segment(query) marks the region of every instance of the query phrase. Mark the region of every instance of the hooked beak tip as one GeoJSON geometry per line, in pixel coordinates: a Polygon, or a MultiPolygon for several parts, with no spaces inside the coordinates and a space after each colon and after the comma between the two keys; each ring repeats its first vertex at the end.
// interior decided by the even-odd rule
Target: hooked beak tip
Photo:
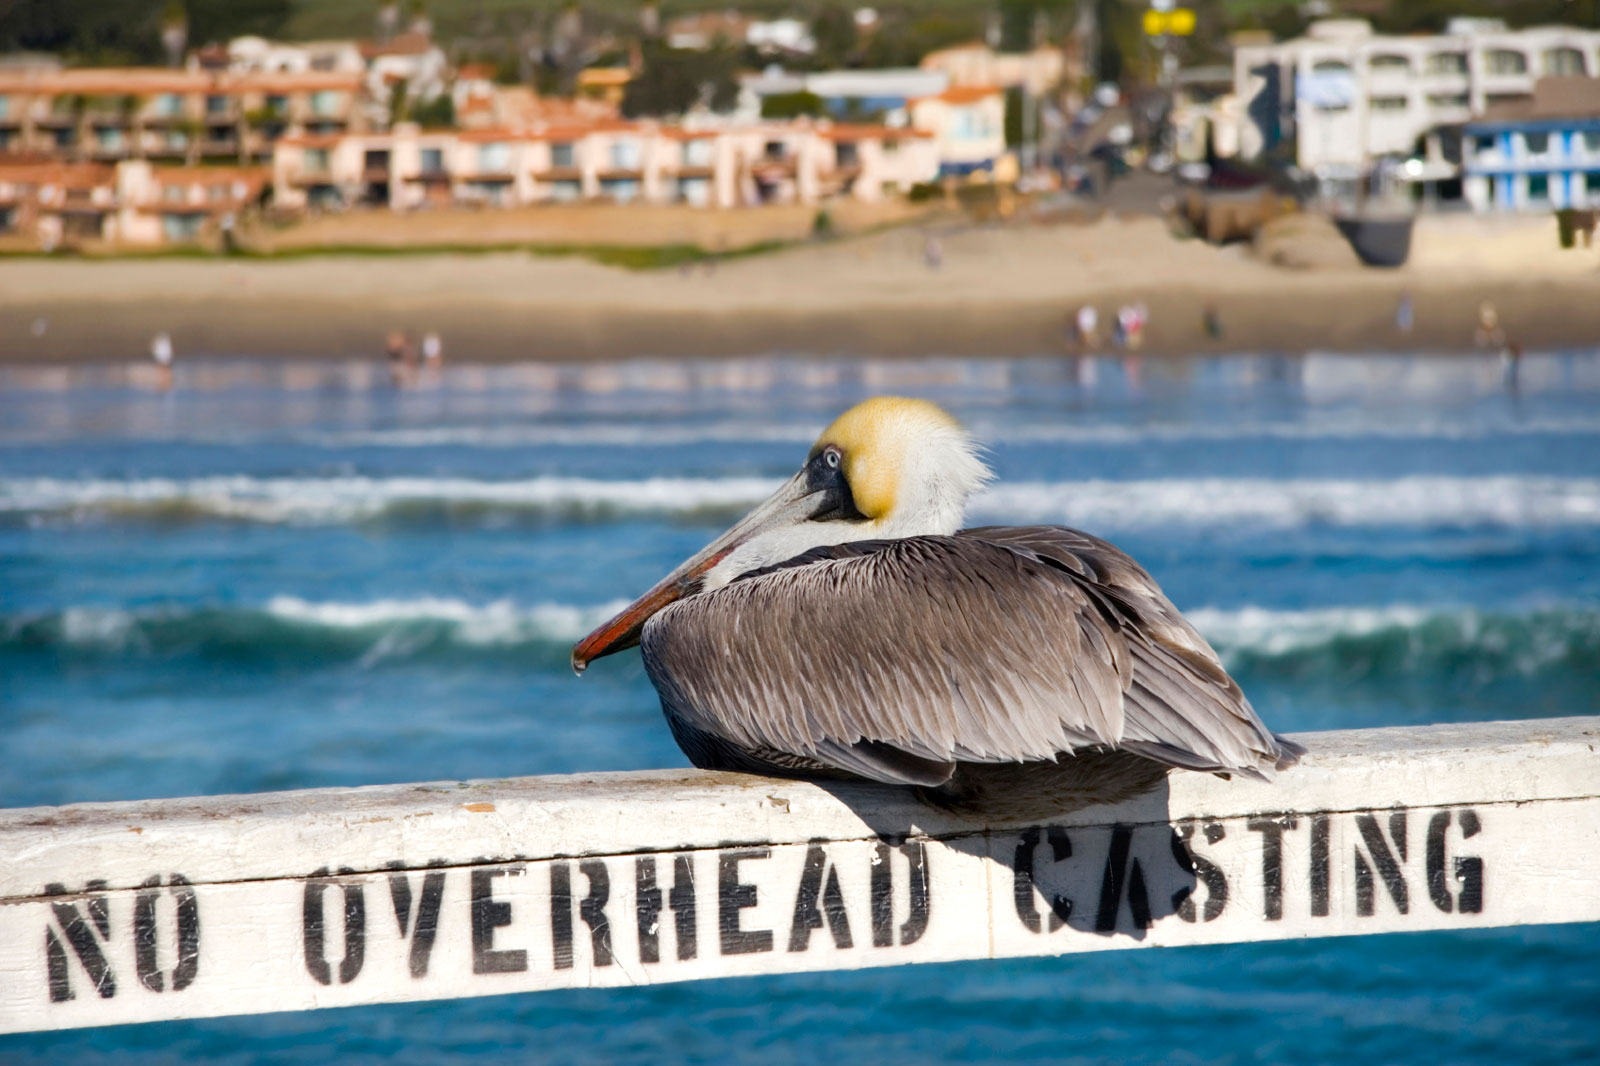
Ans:
{"type": "Polygon", "coordinates": [[[586,670],[589,664],[589,660],[581,656],[575,648],[570,657],[570,665],[575,675],[581,677],[586,670]]]}

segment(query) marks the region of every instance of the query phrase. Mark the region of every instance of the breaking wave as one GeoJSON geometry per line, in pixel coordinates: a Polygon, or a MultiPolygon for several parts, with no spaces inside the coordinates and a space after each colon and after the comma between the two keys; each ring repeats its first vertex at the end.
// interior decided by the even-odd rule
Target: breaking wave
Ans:
{"type": "MultiPolygon", "coordinates": [[[[285,477],[218,476],[187,479],[0,479],[0,521],[31,522],[131,520],[157,522],[217,520],[275,524],[324,525],[353,523],[424,524],[436,522],[498,524],[602,520],[639,515],[727,521],[765,497],[778,483],[764,478],[656,478],[622,481],[548,476],[501,481],[443,477],[285,477]]],[[[974,521],[1051,522],[1104,530],[1152,527],[1248,525],[1273,528],[1316,526],[1458,528],[1600,525],[1600,478],[1420,476],[1373,480],[1228,478],[1001,483],[975,498],[970,511],[974,521]]]]}
{"type": "MultiPolygon", "coordinates": [[[[0,655],[119,659],[197,659],[282,666],[363,665],[422,659],[501,659],[518,668],[564,669],[569,645],[624,607],[623,601],[592,605],[498,601],[478,605],[446,598],[324,603],[280,595],[256,606],[156,606],[134,610],[86,606],[0,618],[0,655]]],[[[1356,682],[1405,678],[1464,678],[1477,682],[1558,675],[1591,680],[1600,669],[1600,606],[1574,605],[1503,611],[1395,605],[1297,610],[1199,608],[1186,613],[1239,677],[1286,677],[1356,682]]]]}

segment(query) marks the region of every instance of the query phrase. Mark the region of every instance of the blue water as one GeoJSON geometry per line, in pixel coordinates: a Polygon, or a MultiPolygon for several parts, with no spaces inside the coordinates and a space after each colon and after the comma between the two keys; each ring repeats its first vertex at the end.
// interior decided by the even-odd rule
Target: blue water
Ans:
{"type": "MultiPolygon", "coordinates": [[[[817,430],[856,398],[890,391],[942,401],[988,441],[999,482],[971,508],[974,521],[1064,521],[1110,537],[1141,560],[1214,642],[1267,721],[1279,731],[1600,713],[1600,352],[1528,355],[1512,383],[1495,360],[1380,356],[1237,357],[1125,366],[1114,360],[637,362],[605,367],[454,368],[415,391],[393,393],[364,365],[222,362],[182,364],[174,391],[161,395],[121,368],[0,372],[0,806],[683,764],[635,655],[600,662],[579,682],[565,666],[569,643],[696,548],[795,467],[817,430]]],[[[1558,1063],[1600,1059],[1600,926],[1575,926],[1183,949],[532,995],[0,1038],[0,1063],[171,1063],[807,1062],[873,1055],[886,1061],[1558,1063]]]]}

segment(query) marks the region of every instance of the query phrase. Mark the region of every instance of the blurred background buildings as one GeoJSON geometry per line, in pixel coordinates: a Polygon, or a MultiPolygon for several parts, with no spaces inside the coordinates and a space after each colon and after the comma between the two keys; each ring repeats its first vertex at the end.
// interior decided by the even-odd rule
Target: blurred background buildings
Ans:
{"type": "Polygon", "coordinates": [[[1541,211],[1600,207],[1600,37],[1595,3],[1389,3],[1379,0],[1176,4],[1171,0],[970,0],[937,9],[804,3],[697,9],[693,3],[349,3],[111,0],[91,12],[33,0],[0,11],[0,243],[19,248],[209,241],[231,247],[242,227],[334,212],[451,210],[587,202],[675,204],[704,208],[953,197],[963,186],[1099,200],[1130,172],[1154,175],[1144,210],[1169,191],[1265,188],[1335,210],[1541,211]]]}

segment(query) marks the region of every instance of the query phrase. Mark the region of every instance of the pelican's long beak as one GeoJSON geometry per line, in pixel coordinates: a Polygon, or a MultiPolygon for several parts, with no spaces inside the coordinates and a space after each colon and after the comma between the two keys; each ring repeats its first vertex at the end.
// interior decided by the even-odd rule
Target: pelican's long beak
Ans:
{"type": "Polygon", "coordinates": [[[636,646],[645,622],[653,615],[675,601],[697,591],[705,574],[741,545],[769,530],[794,525],[812,517],[826,493],[808,488],[806,472],[802,470],[768,499],[754,509],[726,532],[682,564],[624,610],[577,643],[572,651],[571,662],[575,672],[581,674],[592,660],[636,646]]]}

